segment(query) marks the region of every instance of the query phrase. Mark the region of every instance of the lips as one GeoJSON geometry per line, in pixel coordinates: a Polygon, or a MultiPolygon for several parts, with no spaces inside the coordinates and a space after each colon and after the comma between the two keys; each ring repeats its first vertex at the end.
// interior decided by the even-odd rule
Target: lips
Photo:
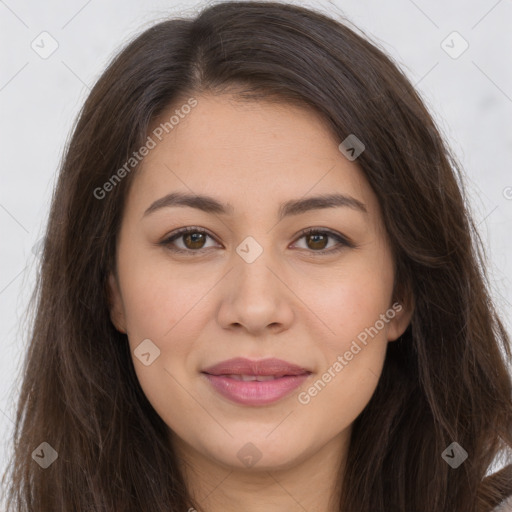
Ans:
{"type": "Polygon", "coordinates": [[[312,373],[306,369],[294,364],[275,358],[253,361],[243,358],[236,358],[221,362],[204,370],[203,373],[207,373],[211,375],[236,375],[259,376],[276,376],[276,377],[301,375],[307,373],[312,373]]]}
{"type": "Polygon", "coordinates": [[[254,361],[243,358],[235,358],[217,364],[202,371],[208,381],[216,392],[234,402],[240,404],[252,406],[265,405],[275,402],[288,395],[305,381],[312,372],[298,365],[274,358],[254,361]]]}

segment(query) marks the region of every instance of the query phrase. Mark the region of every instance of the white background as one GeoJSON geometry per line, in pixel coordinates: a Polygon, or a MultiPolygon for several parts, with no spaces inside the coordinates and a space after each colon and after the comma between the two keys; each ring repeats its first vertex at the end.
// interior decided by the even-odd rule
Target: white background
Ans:
{"type": "MultiPolygon", "coordinates": [[[[0,404],[0,473],[4,470],[10,450],[9,440],[13,423],[20,369],[26,346],[25,328],[26,318],[25,309],[34,284],[37,259],[32,250],[42,235],[60,159],[75,117],[88,92],[109,61],[127,41],[156,22],[178,13],[194,14],[205,2],[114,0],[34,1],[0,0],[1,63],[0,68],[0,123],[2,147],[0,173],[0,404]],[[58,43],[57,51],[44,60],[30,47],[33,41],[38,42],[42,31],[47,31],[58,43]]],[[[512,215],[512,64],[512,1],[508,0],[393,0],[387,1],[363,0],[311,1],[299,3],[316,7],[334,16],[342,13],[379,43],[400,64],[422,95],[464,168],[474,214],[488,252],[488,269],[495,299],[510,332],[511,328],[512,278],[511,237],[512,215]],[[455,30],[469,43],[469,48],[455,60],[446,53],[440,43],[455,30]]],[[[452,36],[446,43],[459,50],[460,44],[452,36]]]]}

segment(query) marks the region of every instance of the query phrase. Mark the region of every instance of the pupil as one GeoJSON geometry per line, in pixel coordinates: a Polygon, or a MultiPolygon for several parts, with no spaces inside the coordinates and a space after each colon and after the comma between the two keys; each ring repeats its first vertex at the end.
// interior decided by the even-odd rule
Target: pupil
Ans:
{"type": "MultiPolygon", "coordinates": [[[[204,233],[192,233],[187,235],[186,236],[186,240],[191,240],[191,242],[193,246],[192,248],[201,248],[201,246],[202,246],[200,237],[204,237],[204,233]],[[199,243],[199,246],[193,245],[196,244],[199,243]]],[[[187,242],[186,245],[188,245],[187,242]]],[[[204,244],[204,239],[203,242],[204,244]]]]}
{"type": "Polygon", "coordinates": [[[324,249],[325,247],[325,243],[326,239],[325,235],[318,234],[316,235],[309,235],[310,239],[315,239],[317,240],[313,240],[313,244],[314,244],[318,243],[318,239],[321,238],[324,243],[323,244],[320,242],[321,243],[321,247],[314,247],[312,248],[320,249],[324,249]]]}

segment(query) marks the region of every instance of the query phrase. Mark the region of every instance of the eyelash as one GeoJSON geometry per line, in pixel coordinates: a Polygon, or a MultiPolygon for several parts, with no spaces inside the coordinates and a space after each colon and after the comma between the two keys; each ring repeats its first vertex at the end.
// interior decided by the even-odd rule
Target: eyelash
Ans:
{"type": "MultiPolygon", "coordinates": [[[[199,249],[195,250],[172,247],[173,242],[183,236],[192,233],[199,233],[204,234],[215,240],[215,238],[204,229],[199,227],[191,226],[189,227],[181,228],[170,234],[170,236],[158,243],[172,252],[193,255],[199,255],[203,253],[205,249],[199,249]]],[[[317,250],[309,250],[315,255],[333,254],[338,252],[346,247],[355,248],[354,244],[346,238],[330,230],[315,228],[306,228],[300,232],[296,241],[308,235],[315,234],[326,235],[336,240],[339,244],[337,247],[329,249],[317,250]]]]}

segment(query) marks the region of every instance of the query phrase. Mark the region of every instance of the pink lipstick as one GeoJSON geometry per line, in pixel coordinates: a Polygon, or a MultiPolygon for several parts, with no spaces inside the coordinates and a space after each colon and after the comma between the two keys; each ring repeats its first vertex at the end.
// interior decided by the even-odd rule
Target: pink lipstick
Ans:
{"type": "Polygon", "coordinates": [[[202,372],[215,390],[223,396],[236,403],[252,406],[265,405],[275,402],[286,396],[303,383],[312,372],[297,365],[275,358],[253,361],[243,358],[234,358],[204,369],[202,372]]]}

